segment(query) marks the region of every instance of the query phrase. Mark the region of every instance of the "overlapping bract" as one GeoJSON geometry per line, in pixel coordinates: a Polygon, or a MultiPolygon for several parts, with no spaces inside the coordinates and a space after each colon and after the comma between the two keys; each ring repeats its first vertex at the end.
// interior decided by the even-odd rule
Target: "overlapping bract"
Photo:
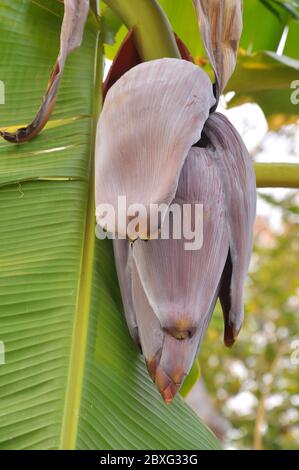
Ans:
{"type": "MultiPolygon", "coordinates": [[[[128,207],[134,204],[141,204],[146,208],[148,217],[150,204],[169,204],[174,198],[180,173],[190,147],[200,139],[203,126],[215,101],[211,83],[206,73],[190,62],[177,59],[162,59],[138,65],[122,76],[108,92],[98,125],[96,151],[99,158],[96,158],[96,207],[103,206],[103,211],[98,211],[97,216],[98,224],[119,236],[126,236],[133,238],[129,230],[128,217],[119,222],[118,203],[119,194],[126,196],[126,203],[128,207]],[[115,208],[116,224],[105,216],[105,204],[110,204],[115,208]],[[146,185],[144,180],[146,174],[146,185]]],[[[152,226],[153,234],[141,233],[142,239],[156,234],[158,227],[152,226]]]]}
{"type": "Polygon", "coordinates": [[[229,347],[233,342],[241,327],[244,315],[243,296],[243,287],[250,260],[252,247],[253,227],[256,209],[256,185],[252,162],[244,143],[236,130],[226,117],[219,113],[212,113],[205,126],[205,133],[211,145],[217,154],[217,161],[226,197],[226,208],[228,224],[229,243],[230,249],[223,277],[222,287],[219,295],[224,314],[225,324],[225,342],[229,347]]]}

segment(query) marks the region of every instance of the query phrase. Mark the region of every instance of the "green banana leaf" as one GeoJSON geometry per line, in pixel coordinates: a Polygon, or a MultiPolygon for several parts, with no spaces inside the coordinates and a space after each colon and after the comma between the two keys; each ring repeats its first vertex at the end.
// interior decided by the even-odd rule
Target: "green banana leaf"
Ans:
{"type": "Polygon", "coordinates": [[[291,21],[289,25],[289,29],[287,39],[284,50],[284,54],[293,58],[298,59],[299,59],[299,49],[298,45],[299,31],[299,22],[298,20],[296,21],[291,21]]]}
{"type": "MultiPolygon", "coordinates": [[[[95,129],[100,103],[100,91],[102,48],[96,18],[90,13],[82,47],[69,57],[62,82],[55,111],[44,132],[32,141],[19,146],[0,141],[0,343],[4,351],[0,365],[0,449],[218,449],[219,444],[215,437],[199,420],[179,396],[170,407],[165,405],[148,376],[142,359],[129,336],[124,319],[110,241],[96,241],[94,233],[93,161],[95,129]]],[[[28,123],[37,111],[59,48],[59,35],[64,5],[56,0],[0,0],[0,35],[1,55],[0,78],[5,87],[5,104],[0,104],[0,128],[15,128],[28,123]]]]}
{"type": "Polygon", "coordinates": [[[290,17],[297,19],[299,19],[299,1],[297,0],[259,0],[262,1],[271,11],[275,11],[279,18],[281,19],[285,16],[286,11],[290,17]]]}
{"type": "MultiPolygon", "coordinates": [[[[243,0],[244,14],[243,30],[240,44],[241,48],[250,52],[266,50],[276,51],[279,44],[285,27],[291,18],[298,18],[285,8],[288,2],[280,3],[277,11],[277,4],[272,0],[243,0]]],[[[184,42],[194,58],[207,56],[203,46],[193,4],[193,0],[157,0],[168,17],[173,29],[184,42]]],[[[113,59],[127,31],[120,20],[105,3],[101,0],[103,21],[105,29],[104,41],[106,54],[109,59],[113,59]]]]}
{"type": "Polygon", "coordinates": [[[243,29],[240,44],[241,48],[249,52],[254,52],[266,50],[276,51],[278,47],[286,24],[289,16],[285,13],[281,19],[276,13],[276,10],[272,10],[269,8],[269,4],[261,0],[243,0],[244,11],[243,14],[243,29]]]}
{"type": "Polygon", "coordinates": [[[263,110],[271,129],[278,129],[284,124],[290,124],[299,120],[299,106],[294,104],[291,99],[291,95],[293,91],[290,84],[298,79],[299,67],[299,61],[286,56],[280,56],[272,52],[262,52],[264,53],[246,54],[240,54],[235,72],[228,84],[227,91],[234,91],[236,94],[229,104],[230,108],[248,102],[253,102],[258,104],[263,110]]]}

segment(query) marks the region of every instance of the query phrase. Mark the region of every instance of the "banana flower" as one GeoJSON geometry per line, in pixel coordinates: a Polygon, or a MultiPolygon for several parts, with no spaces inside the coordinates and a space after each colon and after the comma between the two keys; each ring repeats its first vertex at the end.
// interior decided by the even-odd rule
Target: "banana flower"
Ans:
{"type": "Polygon", "coordinates": [[[198,352],[218,298],[223,309],[225,345],[232,346],[239,332],[244,318],[243,287],[250,260],[256,203],[255,177],[250,156],[239,134],[226,117],[215,111],[221,94],[235,67],[239,40],[242,27],[242,2],[238,0],[215,1],[194,0],[204,44],[215,73],[214,86],[206,73],[190,61],[165,58],[136,65],[120,77],[107,92],[97,131],[96,158],[96,189],[97,223],[114,236],[114,252],[127,323],[132,336],[142,350],[150,374],[167,404],[172,401],[189,371],[198,352]],[[201,249],[186,250],[184,239],[174,237],[175,227],[171,216],[173,204],[182,208],[186,203],[192,208],[187,215],[191,227],[196,225],[196,204],[202,205],[203,239],[201,249]],[[126,198],[126,207],[144,207],[136,228],[132,222],[133,213],[126,212],[118,203],[120,194],[126,198]],[[155,204],[161,206],[160,217],[151,222],[151,207],[155,204]],[[169,240],[160,235],[167,220],[169,225],[169,240]],[[114,208],[113,214],[107,214],[107,205],[114,208]]]}

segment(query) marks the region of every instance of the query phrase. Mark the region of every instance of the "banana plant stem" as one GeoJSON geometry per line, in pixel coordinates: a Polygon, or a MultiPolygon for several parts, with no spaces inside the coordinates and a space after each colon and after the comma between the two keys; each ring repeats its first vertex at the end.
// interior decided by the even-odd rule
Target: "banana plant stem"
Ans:
{"type": "Polygon", "coordinates": [[[162,9],[156,0],[105,0],[105,3],[111,7],[122,20],[129,30],[133,29],[134,33],[134,38],[135,44],[140,56],[144,60],[152,60],[167,57],[180,58],[180,54],[172,30],[171,26],[167,18],[162,9]]]}

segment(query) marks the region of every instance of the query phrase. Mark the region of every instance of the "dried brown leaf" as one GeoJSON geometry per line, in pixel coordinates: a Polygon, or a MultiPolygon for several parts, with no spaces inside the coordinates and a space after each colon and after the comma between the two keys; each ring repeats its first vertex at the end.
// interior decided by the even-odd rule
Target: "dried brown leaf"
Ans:
{"type": "Polygon", "coordinates": [[[24,128],[20,128],[14,133],[0,131],[0,135],[6,140],[13,143],[22,143],[30,140],[41,131],[48,121],[55,105],[59,86],[67,57],[73,50],[80,46],[89,9],[89,0],[65,0],[64,5],[65,11],[61,29],[60,50],[57,60],[52,72],[40,109],[31,124],[24,128]]]}
{"type": "Polygon", "coordinates": [[[224,89],[235,68],[238,50],[239,42],[242,30],[242,0],[193,0],[195,6],[201,33],[207,54],[216,76],[216,94],[217,100],[224,89]]]}

